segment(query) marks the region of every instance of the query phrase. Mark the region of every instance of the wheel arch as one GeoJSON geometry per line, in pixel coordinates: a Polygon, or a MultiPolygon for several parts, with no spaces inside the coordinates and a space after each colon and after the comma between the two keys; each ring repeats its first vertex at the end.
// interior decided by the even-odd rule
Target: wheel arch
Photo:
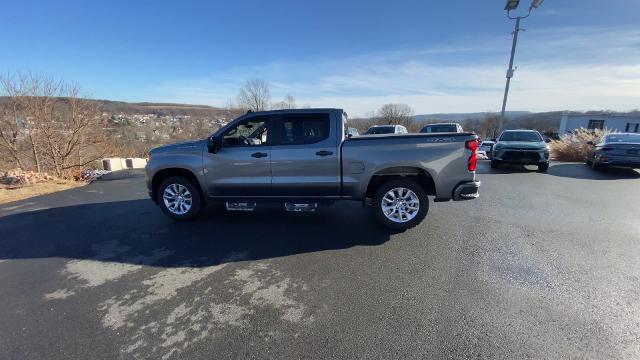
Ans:
{"type": "Polygon", "coordinates": [[[207,201],[206,200],[201,186],[196,175],[191,171],[187,169],[183,168],[164,168],[166,169],[159,170],[154,174],[151,183],[152,198],[154,202],[157,202],[158,189],[159,189],[161,183],[168,178],[173,177],[183,177],[187,179],[193,183],[197,188],[203,202],[207,201]]]}
{"type": "Polygon", "coordinates": [[[391,167],[380,170],[373,174],[370,179],[367,186],[365,197],[372,197],[380,186],[386,182],[397,179],[413,180],[419,184],[425,191],[429,195],[436,195],[436,188],[434,180],[430,173],[426,170],[418,167],[410,166],[399,166],[395,167],[391,167]]]}

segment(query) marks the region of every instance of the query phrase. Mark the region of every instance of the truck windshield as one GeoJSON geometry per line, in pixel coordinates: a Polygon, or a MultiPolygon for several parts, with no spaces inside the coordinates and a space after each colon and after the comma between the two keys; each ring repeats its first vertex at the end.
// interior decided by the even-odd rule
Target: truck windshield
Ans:
{"type": "Polygon", "coordinates": [[[422,128],[421,133],[431,133],[450,132],[457,132],[457,128],[455,124],[442,124],[440,125],[428,125],[422,128]]]}
{"type": "Polygon", "coordinates": [[[365,134],[386,134],[395,133],[395,127],[393,126],[375,126],[377,127],[372,127],[367,130],[365,134]]]}
{"type": "Polygon", "coordinates": [[[510,131],[502,134],[499,140],[502,141],[510,141],[531,142],[538,142],[543,141],[541,137],[537,132],[527,131],[510,131]]]}

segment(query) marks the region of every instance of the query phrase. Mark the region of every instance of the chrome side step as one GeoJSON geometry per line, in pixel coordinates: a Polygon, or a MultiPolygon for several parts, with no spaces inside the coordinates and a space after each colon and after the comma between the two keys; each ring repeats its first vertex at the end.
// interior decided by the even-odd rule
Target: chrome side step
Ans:
{"type": "Polygon", "coordinates": [[[247,202],[226,202],[226,209],[229,211],[254,211],[256,208],[256,204],[254,201],[253,203],[247,202]]]}
{"type": "Polygon", "coordinates": [[[318,204],[316,203],[285,203],[285,208],[287,211],[300,212],[314,212],[318,208],[318,204]]]}

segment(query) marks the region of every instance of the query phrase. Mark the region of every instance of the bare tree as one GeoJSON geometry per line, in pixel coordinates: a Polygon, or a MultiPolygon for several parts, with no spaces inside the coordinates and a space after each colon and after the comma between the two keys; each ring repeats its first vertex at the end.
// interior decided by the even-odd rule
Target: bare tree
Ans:
{"type": "Polygon", "coordinates": [[[260,79],[252,79],[247,81],[244,87],[240,89],[237,98],[237,104],[242,108],[256,112],[268,110],[271,100],[269,84],[265,81],[260,79]]]}
{"type": "Polygon", "coordinates": [[[105,121],[97,104],[82,98],[78,85],[62,83],[59,94],[53,103],[49,116],[42,121],[41,130],[45,157],[48,163],[58,176],[64,176],[74,170],[79,171],[90,163],[105,156],[109,153],[108,139],[104,130],[105,121]]]}
{"type": "Polygon", "coordinates": [[[0,78],[0,84],[2,87],[2,94],[4,97],[0,103],[0,154],[3,160],[8,161],[15,167],[25,169],[25,164],[21,158],[20,137],[25,119],[21,107],[20,97],[23,91],[18,87],[13,78],[8,75],[0,78]]]}
{"type": "Polygon", "coordinates": [[[413,109],[405,104],[385,104],[378,110],[377,117],[380,122],[385,124],[394,125],[402,125],[406,126],[410,125],[412,121],[413,109]]]}
{"type": "Polygon", "coordinates": [[[287,94],[283,100],[274,104],[273,107],[275,109],[295,109],[296,107],[296,102],[294,97],[288,94],[287,94]]]}
{"type": "Polygon", "coordinates": [[[10,152],[16,161],[16,165],[22,168],[30,168],[29,163],[32,163],[36,171],[40,172],[43,168],[41,158],[41,148],[40,139],[42,123],[51,116],[53,104],[61,87],[61,82],[43,75],[28,73],[30,74],[7,75],[0,79],[4,93],[8,99],[6,103],[3,117],[1,135],[3,147],[10,152]],[[26,148],[26,152],[31,154],[30,162],[16,157],[19,146],[20,141],[22,147],[26,148]]]}
{"type": "Polygon", "coordinates": [[[231,119],[236,118],[242,115],[247,112],[248,109],[243,107],[233,100],[228,100],[225,105],[224,108],[228,112],[229,116],[231,119]]]}
{"type": "Polygon", "coordinates": [[[45,123],[49,119],[53,117],[53,108],[57,98],[62,95],[61,92],[64,85],[61,80],[57,80],[45,75],[28,73],[28,75],[19,75],[22,88],[26,90],[25,94],[21,98],[26,117],[25,126],[33,155],[33,159],[37,173],[43,171],[43,167],[41,157],[43,143],[42,132],[45,123]]]}
{"type": "Polygon", "coordinates": [[[481,136],[488,138],[496,138],[499,136],[500,126],[500,115],[493,113],[488,113],[483,120],[480,125],[479,130],[481,136]]]}
{"type": "Polygon", "coordinates": [[[80,170],[93,161],[108,154],[109,144],[107,137],[108,133],[105,129],[105,122],[96,102],[89,101],[80,97],[78,86],[37,74],[19,74],[15,76],[7,76],[0,79],[3,91],[7,96],[2,102],[2,108],[0,120],[0,149],[11,156],[15,165],[25,169],[33,169],[39,172],[52,169],[58,176],[66,176],[75,170],[80,170]]]}

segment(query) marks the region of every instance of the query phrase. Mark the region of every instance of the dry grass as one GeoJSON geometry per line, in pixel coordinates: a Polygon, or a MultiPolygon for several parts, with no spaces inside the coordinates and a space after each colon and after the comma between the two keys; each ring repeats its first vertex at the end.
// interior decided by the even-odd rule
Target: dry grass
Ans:
{"type": "Polygon", "coordinates": [[[85,185],[85,182],[81,182],[65,180],[56,180],[54,181],[44,182],[33,184],[28,184],[19,186],[7,185],[0,185],[0,204],[11,202],[37,196],[69,189],[85,185]]]}
{"type": "Polygon", "coordinates": [[[598,142],[607,132],[600,130],[595,130],[594,132],[584,129],[577,129],[574,133],[564,136],[561,140],[553,141],[549,144],[550,146],[551,157],[556,160],[563,161],[580,162],[585,161],[586,158],[593,146],[588,144],[589,141],[598,142]]]}

